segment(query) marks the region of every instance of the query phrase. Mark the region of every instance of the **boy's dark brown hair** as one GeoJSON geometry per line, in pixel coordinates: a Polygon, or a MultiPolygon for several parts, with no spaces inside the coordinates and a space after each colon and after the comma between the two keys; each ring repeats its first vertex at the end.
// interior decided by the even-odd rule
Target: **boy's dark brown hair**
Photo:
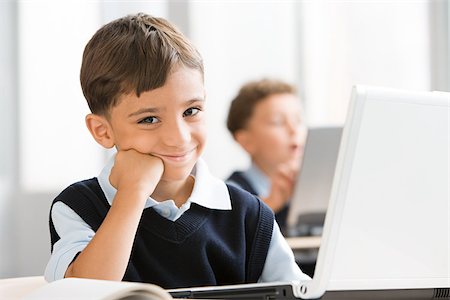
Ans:
{"type": "Polygon", "coordinates": [[[125,94],[134,93],[139,97],[141,93],[163,86],[169,74],[178,66],[183,66],[198,70],[203,76],[204,70],[201,55],[185,36],[173,25],[164,19],[155,17],[143,13],[139,13],[115,20],[105,25],[98,30],[87,44],[84,51],[80,75],[81,86],[91,112],[95,114],[108,116],[109,110],[116,105],[121,95],[125,94]]]}
{"type": "Polygon", "coordinates": [[[271,79],[264,79],[257,81],[253,81],[243,85],[239,91],[237,96],[232,100],[227,119],[227,127],[231,134],[234,136],[237,131],[246,127],[248,121],[252,116],[255,106],[260,102],[264,100],[268,97],[275,94],[297,94],[296,88],[288,83],[279,80],[271,79]]]}

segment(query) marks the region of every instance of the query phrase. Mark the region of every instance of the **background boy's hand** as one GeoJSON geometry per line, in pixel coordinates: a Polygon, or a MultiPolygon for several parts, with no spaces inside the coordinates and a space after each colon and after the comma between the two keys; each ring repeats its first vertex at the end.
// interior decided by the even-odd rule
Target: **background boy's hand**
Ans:
{"type": "Polygon", "coordinates": [[[276,213],[282,209],[291,198],[295,182],[296,175],[298,171],[298,167],[289,165],[281,165],[274,174],[270,177],[271,183],[271,187],[270,194],[265,198],[263,198],[264,202],[276,213]]]}
{"type": "Polygon", "coordinates": [[[109,179],[111,184],[118,190],[128,190],[133,193],[137,192],[142,193],[142,196],[146,199],[151,195],[160,180],[164,170],[164,166],[162,160],[159,158],[148,154],[144,154],[132,149],[128,150],[121,150],[117,152],[114,164],[109,179]]]}

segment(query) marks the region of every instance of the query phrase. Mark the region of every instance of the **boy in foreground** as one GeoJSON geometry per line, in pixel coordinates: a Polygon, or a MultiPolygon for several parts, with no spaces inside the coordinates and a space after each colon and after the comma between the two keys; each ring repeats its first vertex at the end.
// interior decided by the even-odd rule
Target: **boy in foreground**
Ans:
{"type": "Polygon", "coordinates": [[[240,189],[229,186],[210,174],[204,161],[200,157],[206,140],[205,107],[202,58],[190,42],[168,21],[143,14],[137,14],[115,20],[99,29],[88,43],[84,51],[80,77],[83,91],[92,113],[86,116],[86,124],[94,139],[105,148],[115,147],[117,152],[98,177],[75,183],[64,190],[53,202],[50,215],[52,254],[45,273],[47,281],[70,277],[147,282],[159,285],[165,288],[308,279],[296,265],[293,254],[281,234],[270,209],[256,197],[240,189]]]}

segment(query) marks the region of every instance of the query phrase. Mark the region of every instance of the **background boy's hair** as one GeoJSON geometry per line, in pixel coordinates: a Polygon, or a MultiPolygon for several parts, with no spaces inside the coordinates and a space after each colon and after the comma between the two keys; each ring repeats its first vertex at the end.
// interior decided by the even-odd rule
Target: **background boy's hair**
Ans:
{"type": "Polygon", "coordinates": [[[143,13],[139,13],[115,20],[105,25],[98,30],[87,44],[84,51],[80,75],[80,79],[83,92],[92,113],[108,116],[109,109],[116,105],[119,98],[122,94],[134,93],[139,97],[141,93],[163,86],[169,74],[178,66],[185,66],[199,71],[203,77],[204,70],[201,55],[185,36],[173,25],[165,19],[150,16],[143,13]]]}
{"type": "Polygon", "coordinates": [[[268,97],[275,94],[297,94],[296,88],[288,83],[279,80],[271,79],[261,79],[263,80],[249,82],[241,87],[236,97],[232,100],[227,119],[227,128],[233,136],[237,131],[246,127],[248,121],[251,117],[255,106],[260,102],[264,100],[268,97]]]}

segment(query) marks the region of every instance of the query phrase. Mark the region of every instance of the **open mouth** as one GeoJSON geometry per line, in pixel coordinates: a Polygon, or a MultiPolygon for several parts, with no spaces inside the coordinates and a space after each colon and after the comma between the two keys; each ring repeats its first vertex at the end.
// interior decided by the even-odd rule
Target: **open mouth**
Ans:
{"type": "Polygon", "coordinates": [[[298,144],[292,144],[291,147],[292,150],[300,150],[300,145],[298,144]]]}
{"type": "Polygon", "coordinates": [[[292,144],[290,148],[292,153],[294,153],[296,155],[301,155],[303,151],[303,147],[302,146],[297,144],[292,144]]]}

